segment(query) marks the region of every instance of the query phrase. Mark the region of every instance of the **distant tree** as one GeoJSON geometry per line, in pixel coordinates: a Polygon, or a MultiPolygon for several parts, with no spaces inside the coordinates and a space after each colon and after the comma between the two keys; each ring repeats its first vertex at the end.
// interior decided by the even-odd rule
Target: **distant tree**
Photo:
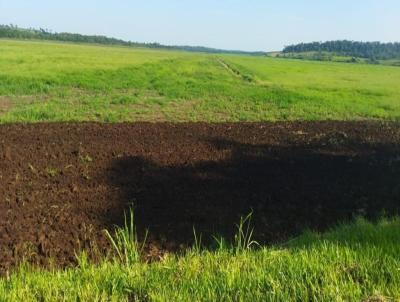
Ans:
{"type": "Polygon", "coordinates": [[[373,64],[379,64],[379,62],[376,58],[372,56],[373,57],[370,57],[367,61],[368,63],[373,64]]]}
{"type": "Polygon", "coordinates": [[[217,53],[243,54],[256,55],[264,55],[267,53],[261,52],[250,52],[230,50],[223,50],[197,46],[172,46],[162,45],[158,43],[141,43],[129,41],[126,41],[119,39],[96,35],[84,35],[72,33],[57,33],[50,30],[41,28],[37,29],[27,29],[19,28],[16,26],[11,24],[9,25],[0,25],[0,38],[32,39],[63,41],[85,43],[93,43],[109,45],[121,45],[131,47],[159,48],[181,50],[194,52],[217,53]]]}
{"type": "Polygon", "coordinates": [[[351,41],[344,40],[342,41],[314,42],[310,43],[302,43],[294,45],[286,46],[283,51],[285,53],[319,52],[329,52],[331,53],[359,58],[366,58],[375,63],[380,59],[387,59],[400,58],[400,43],[363,42],[351,41]]]}

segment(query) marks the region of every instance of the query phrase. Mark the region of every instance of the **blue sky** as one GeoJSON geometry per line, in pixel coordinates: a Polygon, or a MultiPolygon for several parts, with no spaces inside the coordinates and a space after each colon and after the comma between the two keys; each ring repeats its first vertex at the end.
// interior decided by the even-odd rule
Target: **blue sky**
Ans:
{"type": "Polygon", "coordinates": [[[150,0],[31,0],[0,0],[0,24],[14,24],[24,27],[41,27],[58,31],[77,32],[85,34],[100,34],[140,42],[159,42],[164,44],[191,45],[198,45],[229,49],[256,50],[278,50],[291,43],[343,39],[370,41],[400,41],[400,0],[273,0],[150,0]]]}

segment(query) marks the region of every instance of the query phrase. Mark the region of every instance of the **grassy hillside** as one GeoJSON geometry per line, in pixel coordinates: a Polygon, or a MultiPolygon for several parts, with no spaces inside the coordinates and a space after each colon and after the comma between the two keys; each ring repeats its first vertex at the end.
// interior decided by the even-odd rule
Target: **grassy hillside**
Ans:
{"type": "Polygon", "coordinates": [[[309,232],[289,243],[280,247],[266,247],[253,250],[247,248],[248,240],[237,242],[232,248],[221,246],[214,251],[204,251],[196,248],[181,257],[167,255],[159,262],[148,264],[139,261],[137,257],[137,245],[129,245],[125,257],[107,260],[97,265],[91,264],[81,255],[79,267],[63,270],[48,271],[24,267],[7,278],[0,279],[0,299],[6,301],[198,301],[399,301],[400,297],[400,246],[399,219],[381,221],[377,226],[360,220],[353,224],[340,226],[328,233],[321,235],[309,232]]]}
{"type": "Polygon", "coordinates": [[[397,121],[400,117],[399,91],[397,87],[400,82],[400,69],[392,67],[321,62],[311,62],[247,56],[195,54],[191,53],[133,48],[79,45],[45,42],[28,42],[0,40],[0,122],[73,121],[104,121],[109,122],[147,120],[152,121],[230,121],[307,120],[335,119],[339,120],[380,118],[397,121]]]}
{"type": "Polygon", "coordinates": [[[276,86],[297,95],[284,109],[288,114],[288,118],[304,119],[343,119],[376,118],[398,119],[400,115],[400,107],[398,101],[400,94],[397,87],[400,82],[400,69],[393,67],[374,66],[362,64],[357,65],[327,62],[315,62],[239,57],[231,59],[243,73],[251,73],[256,79],[258,83],[271,87],[276,86]]]}

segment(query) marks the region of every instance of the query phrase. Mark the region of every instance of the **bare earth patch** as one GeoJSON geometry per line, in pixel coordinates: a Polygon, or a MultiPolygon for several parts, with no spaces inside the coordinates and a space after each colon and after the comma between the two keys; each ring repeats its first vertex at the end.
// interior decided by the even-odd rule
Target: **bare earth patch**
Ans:
{"type": "Polygon", "coordinates": [[[5,113],[9,111],[14,107],[14,103],[10,97],[6,96],[0,96],[0,114],[1,114],[5,113]]]}
{"type": "Polygon", "coordinates": [[[174,251],[185,247],[193,241],[193,226],[205,241],[217,233],[231,239],[234,224],[244,215],[254,211],[255,239],[262,243],[284,241],[300,233],[306,228],[321,230],[358,215],[370,218],[379,216],[384,213],[399,214],[400,187],[398,181],[400,177],[400,124],[372,122],[315,122],[283,123],[222,123],[218,124],[196,123],[135,123],[113,124],[82,123],[72,124],[61,123],[27,125],[17,124],[0,126],[0,274],[12,267],[23,258],[40,265],[49,264],[52,260],[58,265],[64,266],[75,262],[75,252],[81,249],[92,250],[95,243],[101,252],[110,248],[102,230],[123,224],[124,212],[133,205],[139,234],[149,230],[148,251],[174,251]]]}

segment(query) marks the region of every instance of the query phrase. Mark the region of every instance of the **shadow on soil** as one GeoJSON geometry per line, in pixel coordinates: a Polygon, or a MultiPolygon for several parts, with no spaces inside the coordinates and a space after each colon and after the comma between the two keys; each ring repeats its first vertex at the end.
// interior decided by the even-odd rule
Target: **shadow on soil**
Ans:
{"type": "Polygon", "coordinates": [[[217,140],[207,141],[215,148],[227,151],[230,155],[228,159],[223,161],[208,161],[175,166],[161,166],[142,157],[125,157],[114,161],[109,177],[110,186],[117,186],[121,194],[120,199],[126,210],[130,202],[134,204],[136,223],[140,232],[148,228],[152,239],[160,243],[165,247],[173,249],[182,244],[190,244],[193,239],[193,227],[207,239],[214,235],[232,238],[234,227],[241,216],[253,211],[253,223],[256,239],[261,242],[280,242],[298,234],[306,228],[322,230],[357,216],[364,216],[370,219],[374,219],[384,214],[388,216],[398,214],[400,207],[400,164],[399,147],[395,145],[367,145],[332,137],[325,141],[319,140],[306,145],[271,146],[243,144],[226,140],[217,140]]]}

